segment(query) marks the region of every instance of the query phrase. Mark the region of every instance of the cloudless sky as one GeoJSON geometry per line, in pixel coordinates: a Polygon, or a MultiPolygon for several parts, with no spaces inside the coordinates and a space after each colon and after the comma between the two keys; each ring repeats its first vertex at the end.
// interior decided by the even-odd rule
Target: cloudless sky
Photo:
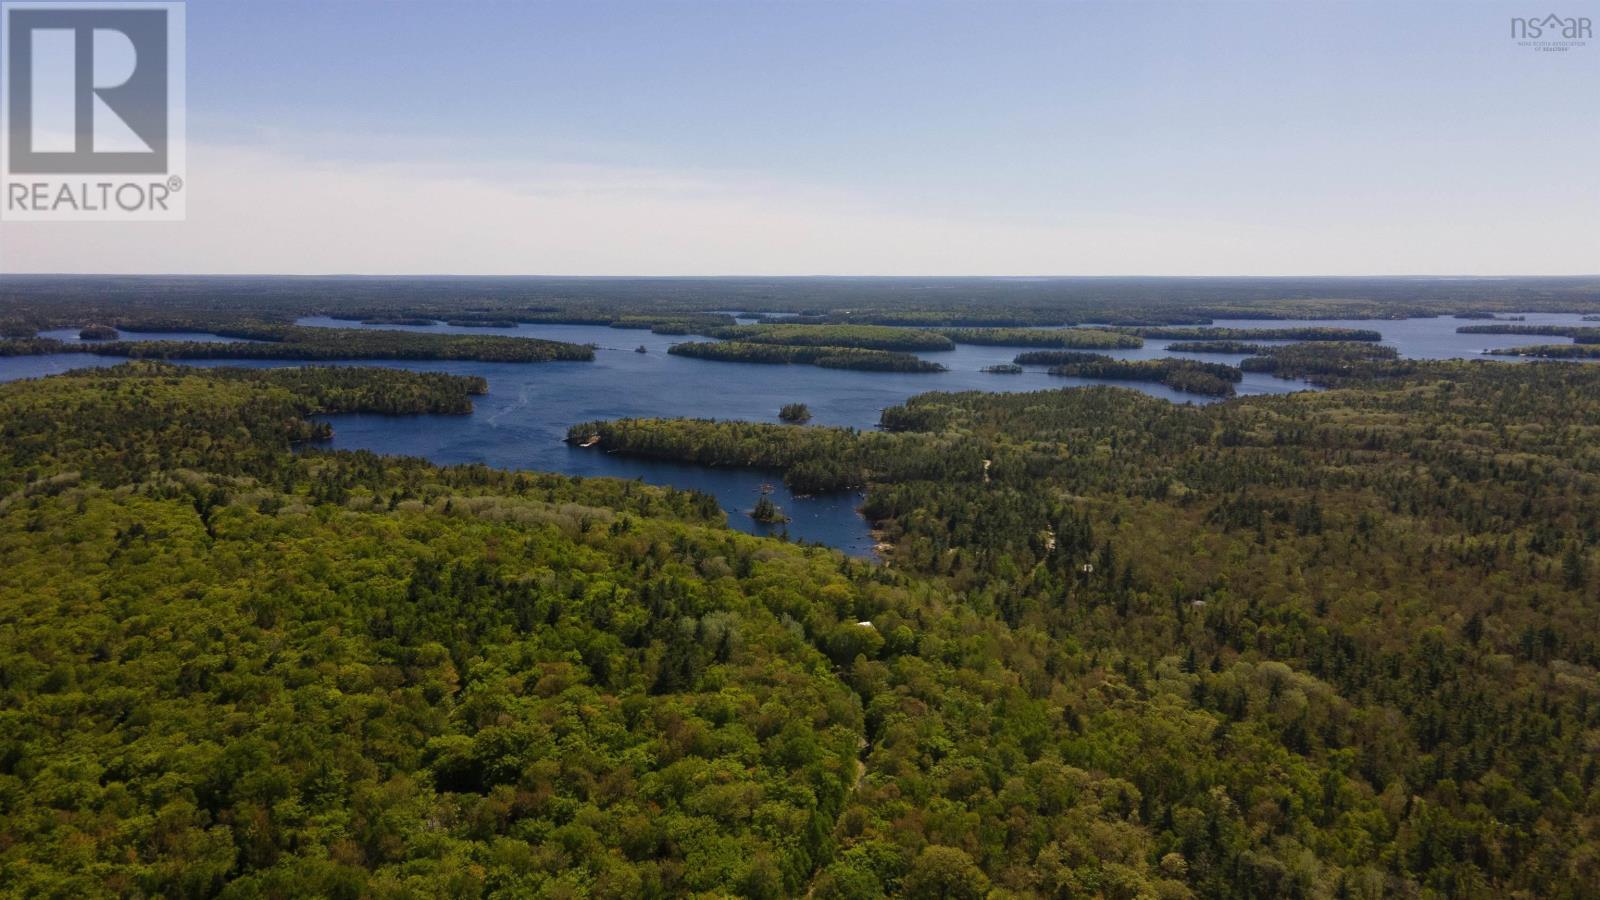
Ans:
{"type": "Polygon", "coordinates": [[[1538,53],[1510,39],[1511,15],[1600,16],[1600,2],[1330,2],[807,2],[240,2],[193,0],[188,5],[189,222],[181,225],[0,225],[0,271],[407,272],[522,274],[1548,274],[1600,272],[1600,41],[1563,53],[1538,53]]]}

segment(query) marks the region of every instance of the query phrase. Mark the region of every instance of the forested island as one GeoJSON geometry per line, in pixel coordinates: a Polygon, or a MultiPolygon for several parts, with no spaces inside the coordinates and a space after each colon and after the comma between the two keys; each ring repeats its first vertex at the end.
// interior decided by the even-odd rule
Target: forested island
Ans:
{"type": "Polygon", "coordinates": [[[1235,340],[1207,340],[1203,341],[1175,341],[1166,347],[1166,352],[1183,353],[1236,355],[1240,354],[1251,355],[1261,355],[1269,352],[1269,345],[1235,340]]]}
{"type": "Polygon", "coordinates": [[[1206,341],[1202,342],[1174,342],[1166,348],[1169,352],[1204,354],[1247,355],[1238,366],[1244,372],[1266,372],[1285,379],[1305,379],[1316,384],[1326,384],[1333,376],[1392,377],[1410,373],[1416,369],[1413,362],[1402,360],[1397,349],[1387,345],[1359,342],[1311,342],[1280,344],[1258,344],[1236,341],[1206,341]]]}
{"type": "Polygon", "coordinates": [[[1472,334],[1549,336],[1570,337],[1577,344],[1600,344],[1600,328],[1580,326],[1560,325],[1531,325],[1498,323],[1490,325],[1481,325],[1461,326],[1456,329],[1457,333],[1472,334]]]}
{"type": "Polygon", "coordinates": [[[1240,362],[1239,368],[1246,372],[1267,372],[1284,379],[1301,378],[1316,384],[1331,384],[1343,377],[1365,379],[1398,377],[1416,372],[1417,362],[1401,359],[1397,350],[1388,346],[1364,343],[1315,342],[1260,347],[1256,355],[1240,362]]]}
{"type": "Polygon", "coordinates": [[[755,521],[766,524],[782,524],[791,520],[769,497],[761,496],[750,513],[751,518],[755,521]]]}
{"type": "Polygon", "coordinates": [[[807,347],[846,348],[891,351],[938,351],[954,349],[954,343],[949,337],[932,331],[869,325],[822,325],[757,324],[710,329],[708,336],[732,342],[737,342],[807,347]]]}
{"type": "Polygon", "coordinates": [[[671,345],[669,354],[707,360],[767,364],[807,364],[827,368],[893,372],[930,373],[946,371],[946,366],[923,360],[910,353],[828,346],[801,346],[733,341],[716,342],[690,342],[671,345]]]}
{"type": "Polygon", "coordinates": [[[1091,350],[1100,349],[1136,349],[1142,347],[1145,341],[1139,336],[1105,329],[1041,328],[942,328],[937,332],[959,344],[1042,347],[1091,350]]]}
{"type": "Polygon", "coordinates": [[[1037,365],[1049,366],[1048,373],[1055,376],[1160,383],[1179,391],[1212,396],[1231,396],[1235,393],[1234,385],[1242,379],[1241,370],[1232,366],[1174,358],[1143,360],[1122,360],[1100,354],[1086,352],[1041,350],[1025,352],[1016,356],[1013,363],[1018,366],[1037,365]]]}
{"type": "Polygon", "coordinates": [[[1507,356],[1521,356],[1551,359],[1589,359],[1600,358],[1600,344],[1578,342],[1573,344],[1536,345],[1506,348],[1498,348],[1485,351],[1490,355],[1507,356]]]}
{"type": "Polygon", "coordinates": [[[1051,366],[1068,365],[1111,361],[1113,358],[1103,354],[1080,351],[1052,350],[1039,350],[1020,353],[1014,357],[1013,364],[1021,366],[1036,365],[1051,366]]]}
{"type": "Polygon", "coordinates": [[[1235,391],[1234,385],[1242,379],[1242,370],[1231,366],[1180,359],[1122,360],[1102,358],[1053,365],[1048,371],[1049,375],[1078,378],[1157,382],[1178,391],[1211,396],[1232,396],[1235,391]]]}
{"type": "Polygon", "coordinates": [[[782,421],[795,424],[803,424],[810,421],[812,414],[808,406],[803,403],[790,403],[780,407],[779,417],[782,421]]]}
{"type": "MultiPolygon", "coordinates": [[[[1377,342],[1382,340],[1382,334],[1378,330],[1322,326],[1305,327],[1263,327],[1241,328],[1211,327],[1140,327],[1124,329],[1129,333],[1146,338],[1188,341],[1258,341],[1265,340],[1302,341],[1377,342]]],[[[1474,327],[1466,326],[1459,330],[1474,327]]]]}

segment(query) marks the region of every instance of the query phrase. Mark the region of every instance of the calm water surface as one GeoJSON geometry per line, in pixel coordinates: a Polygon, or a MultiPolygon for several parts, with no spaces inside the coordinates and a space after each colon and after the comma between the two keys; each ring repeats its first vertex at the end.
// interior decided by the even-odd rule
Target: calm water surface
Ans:
{"type": "MultiPolygon", "coordinates": [[[[814,424],[869,429],[876,426],[881,410],[926,391],[1029,391],[1095,383],[1090,380],[1055,378],[1036,366],[1019,375],[986,375],[981,368],[1010,361],[1022,348],[961,345],[954,351],[918,354],[951,370],[940,374],[882,373],[705,361],[668,355],[673,343],[704,338],[654,335],[650,331],[579,325],[523,325],[513,328],[432,326],[370,326],[400,330],[511,335],[597,345],[596,361],[520,364],[441,361],[433,362],[353,363],[482,376],[489,381],[489,394],[476,400],[472,415],[404,417],[347,414],[333,417],[335,447],[420,456],[441,464],[474,463],[585,476],[619,477],[707,492],[717,497],[735,528],[760,535],[786,531],[791,538],[827,544],[855,555],[871,555],[872,539],[856,509],[861,497],[849,494],[796,498],[783,485],[779,473],[715,468],[631,458],[571,447],[562,442],[569,426],[585,421],[629,417],[691,417],[773,422],[784,403],[804,402],[812,409],[814,424]],[[794,519],[786,526],[763,526],[747,517],[765,485],[772,486],[772,498],[794,519]]],[[[1475,358],[1485,349],[1565,341],[1561,338],[1456,334],[1456,327],[1478,322],[1445,318],[1396,320],[1218,320],[1223,327],[1331,326],[1376,329],[1405,356],[1416,358],[1475,358]]],[[[56,374],[73,368],[116,365],[124,360],[83,354],[0,358],[0,381],[56,374]]],[[[1308,388],[1304,383],[1247,372],[1239,394],[1284,393],[1308,388]]],[[[1113,357],[1133,359],[1165,357],[1168,341],[1147,341],[1143,349],[1108,352],[1113,357]]],[[[1207,402],[1154,384],[1118,383],[1174,402],[1207,402]]],[[[124,340],[226,340],[215,335],[124,333],[124,340]]],[[[1582,324],[1578,315],[1528,314],[1523,324],[1582,324]]],[[[202,361],[197,365],[292,366],[288,361],[202,361]]],[[[362,328],[357,323],[312,317],[301,325],[362,328]]],[[[1192,358],[1236,364],[1243,356],[1205,355],[1192,358]]],[[[46,333],[49,337],[77,341],[76,329],[46,333]]]]}

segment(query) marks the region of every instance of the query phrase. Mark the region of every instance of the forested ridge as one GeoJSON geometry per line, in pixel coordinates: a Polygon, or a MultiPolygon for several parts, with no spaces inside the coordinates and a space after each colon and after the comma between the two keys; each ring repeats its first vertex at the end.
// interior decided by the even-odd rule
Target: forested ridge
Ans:
{"type": "Polygon", "coordinates": [[[168,896],[1328,897],[1590,897],[1600,880],[1600,571],[1600,369],[1572,364],[1416,363],[1407,371],[1358,358],[1323,391],[1187,407],[1111,386],[1010,394],[925,394],[883,412],[884,431],[684,420],[621,420],[574,427],[607,450],[780,469],[797,489],[860,488],[889,548],[881,565],[729,531],[712,498],[628,482],[497,471],[318,449],[322,413],[465,413],[482,380],[374,369],[197,370],[146,362],[0,386],[0,890],[9,895],[168,896]]]}

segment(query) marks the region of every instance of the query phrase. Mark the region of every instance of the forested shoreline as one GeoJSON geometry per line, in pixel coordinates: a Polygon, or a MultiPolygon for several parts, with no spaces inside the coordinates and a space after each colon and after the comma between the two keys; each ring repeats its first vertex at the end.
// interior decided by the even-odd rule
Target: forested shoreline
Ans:
{"type": "Polygon", "coordinates": [[[0,356],[82,353],[138,359],[192,360],[246,360],[253,359],[327,361],[356,360],[464,360],[494,362],[593,361],[593,347],[529,338],[366,329],[343,329],[263,325],[213,326],[209,332],[234,339],[227,341],[152,340],[144,341],[103,340],[77,343],[37,337],[0,340],[0,356]]]}

